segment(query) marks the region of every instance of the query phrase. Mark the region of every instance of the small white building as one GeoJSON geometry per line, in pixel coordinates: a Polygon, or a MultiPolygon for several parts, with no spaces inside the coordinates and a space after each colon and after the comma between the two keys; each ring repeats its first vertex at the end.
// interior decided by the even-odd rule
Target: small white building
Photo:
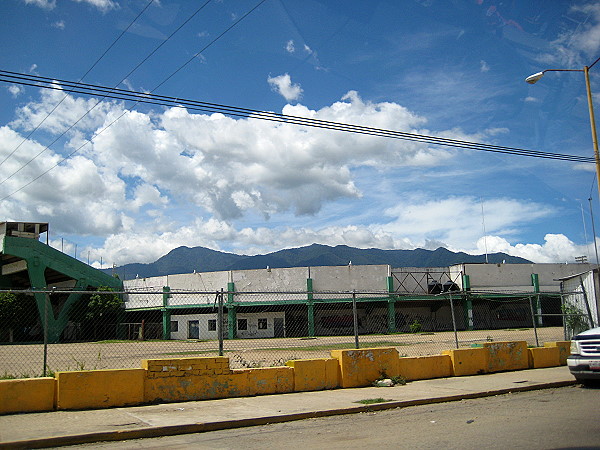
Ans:
{"type": "MultiPolygon", "coordinates": [[[[285,312],[262,312],[260,313],[238,313],[236,319],[236,336],[239,338],[263,338],[286,337],[285,328],[285,312]]],[[[171,314],[171,339],[198,339],[202,340],[206,339],[211,340],[218,338],[217,314],[184,314],[180,315],[176,314],[171,314]]],[[[222,330],[223,335],[226,337],[228,329],[227,317],[225,314],[222,330]]]]}

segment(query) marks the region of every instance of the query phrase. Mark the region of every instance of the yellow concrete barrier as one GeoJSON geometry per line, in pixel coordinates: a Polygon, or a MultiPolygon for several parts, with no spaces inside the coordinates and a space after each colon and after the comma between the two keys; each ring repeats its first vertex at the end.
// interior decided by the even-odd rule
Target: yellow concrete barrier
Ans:
{"type": "Polygon", "coordinates": [[[555,367],[560,365],[560,351],[558,347],[537,347],[535,348],[528,348],[528,367],[532,369],[536,368],[555,367]]]}
{"type": "Polygon", "coordinates": [[[407,381],[449,377],[453,376],[452,358],[448,355],[433,355],[435,356],[413,357],[403,357],[399,359],[399,370],[400,376],[404,377],[407,381]]]}
{"type": "Polygon", "coordinates": [[[70,372],[57,372],[55,376],[57,385],[57,399],[56,403],[57,409],[71,409],[102,408],[140,404],[144,402],[144,376],[146,371],[142,369],[113,369],[109,370],[74,371],[70,372]]]}
{"type": "Polygon", "coordinates": [[[338,359],[339,363],[340,377],[340,386],[344,388],[368,386],[382,376],[391,377],[399,376],[399,358],[398,351],[394,348],[380,347],[382,348],[371,348],[351,350],[333,350],[330,352],[332,357],[338,359]]]}
{"type": "Polygon", "coordinates": [[[491,373],[495,372],[527,369],[529,364],[528,360],[527,341],[513,341],[511,342],[487,342],[483,343],[483,347],[488,349],[489,353],[487,371],[491,373]]]}
{"type": "Polygon", "coordinates": [[[447,350],[442,352],[443,355],[449,355],[451,359],[454,376],[466,376],[470,375],[483,374],[487,372],[487,367],[489,352],[488,348],[466,348],[464,349],[459,349],[447,350]]]}
{"type": "Polygon", "coordinates": [[[332,358],[325,358],[321,359],[292,360],[287,362],[286,365],[294,369],[294,389],[297,392],[310,391],[315,391],[327,389],[333,389],[339,387],[340,383],[338,379],[338,359],[332,358]]]}
{"type": "Polygon", "coordinates": [[[571,341],[554,341],[552,342],[548,342],[544,343],[544,347],[557,347],[559,350],[559,365],[567,365],[567,358],[570,354],[571,341]]]}
{"type": "Polygon", "coordinates": [[[0,414],[52,411],[55,407],[56,379],[54,378],[45,377],[43,378],[0,380],[0,414]]]}
{"type": "Polygon", "coordinates": [[[260,395],[282,393],[289,393],[294,391],[294,368],[284,366],[282,367],[273,367],[248,369],[248,383],[250,395],[260,395]]]}

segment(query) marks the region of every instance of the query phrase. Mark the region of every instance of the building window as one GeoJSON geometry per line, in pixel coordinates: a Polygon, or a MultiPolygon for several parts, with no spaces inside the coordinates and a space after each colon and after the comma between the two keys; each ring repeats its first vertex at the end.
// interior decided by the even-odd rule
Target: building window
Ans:
{"type": "Polygon", "coordinates": [[[208,322],[208,331],[216,331],[217,327],[217,323],[216,319],[209,319],[208,322]]]}
{"type": "Polygon", "coordinates": [[[259,318],[258,321],[258,329],[261,330],[266,330],[268,327],[268,322],[266,318],[259,318]]]}
{"type": "Polygon", "coordinates": [[[178,321],[171,321],[170,324],[170,332],[178,332],[178,321]]]}
{"type": "Polygon", "coordinates": [[[246,331],[248,326],[247,319],[238,319],[237,324],[237,329],[240,331],[246,331]]]}

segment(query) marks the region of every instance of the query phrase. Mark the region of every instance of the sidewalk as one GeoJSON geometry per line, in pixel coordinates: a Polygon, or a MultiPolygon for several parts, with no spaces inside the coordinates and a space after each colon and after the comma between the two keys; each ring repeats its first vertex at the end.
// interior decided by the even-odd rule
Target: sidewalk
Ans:
{"type": "Polygon", "coordinates": [[[520,391],[572,385],[575,381],[566,366],[543,369],[538,369],[473,376],[414,381],[402,386],[376,388],[372,387],[223,399],[97,410],[77,411],[61,411],[0,416],[0,448],[34,448],[77,444],[108,440],[121,440],[209,431],[320,417],[459,400],[520,391]],[[383,398],[392,401],[368,405],[355,402],[374,398],[383,398]]]}

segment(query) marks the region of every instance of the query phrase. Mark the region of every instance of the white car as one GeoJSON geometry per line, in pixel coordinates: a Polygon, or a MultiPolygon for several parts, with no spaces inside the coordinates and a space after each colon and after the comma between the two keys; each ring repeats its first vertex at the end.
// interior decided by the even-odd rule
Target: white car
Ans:
{"type": "Polygon", "coordinates": [[[571,354],[567,359],[567,363],[570,370],[576,380],[587,386],[600,384],[600,328],[594,328],[578,334],[571,339],[571,354]]]}

